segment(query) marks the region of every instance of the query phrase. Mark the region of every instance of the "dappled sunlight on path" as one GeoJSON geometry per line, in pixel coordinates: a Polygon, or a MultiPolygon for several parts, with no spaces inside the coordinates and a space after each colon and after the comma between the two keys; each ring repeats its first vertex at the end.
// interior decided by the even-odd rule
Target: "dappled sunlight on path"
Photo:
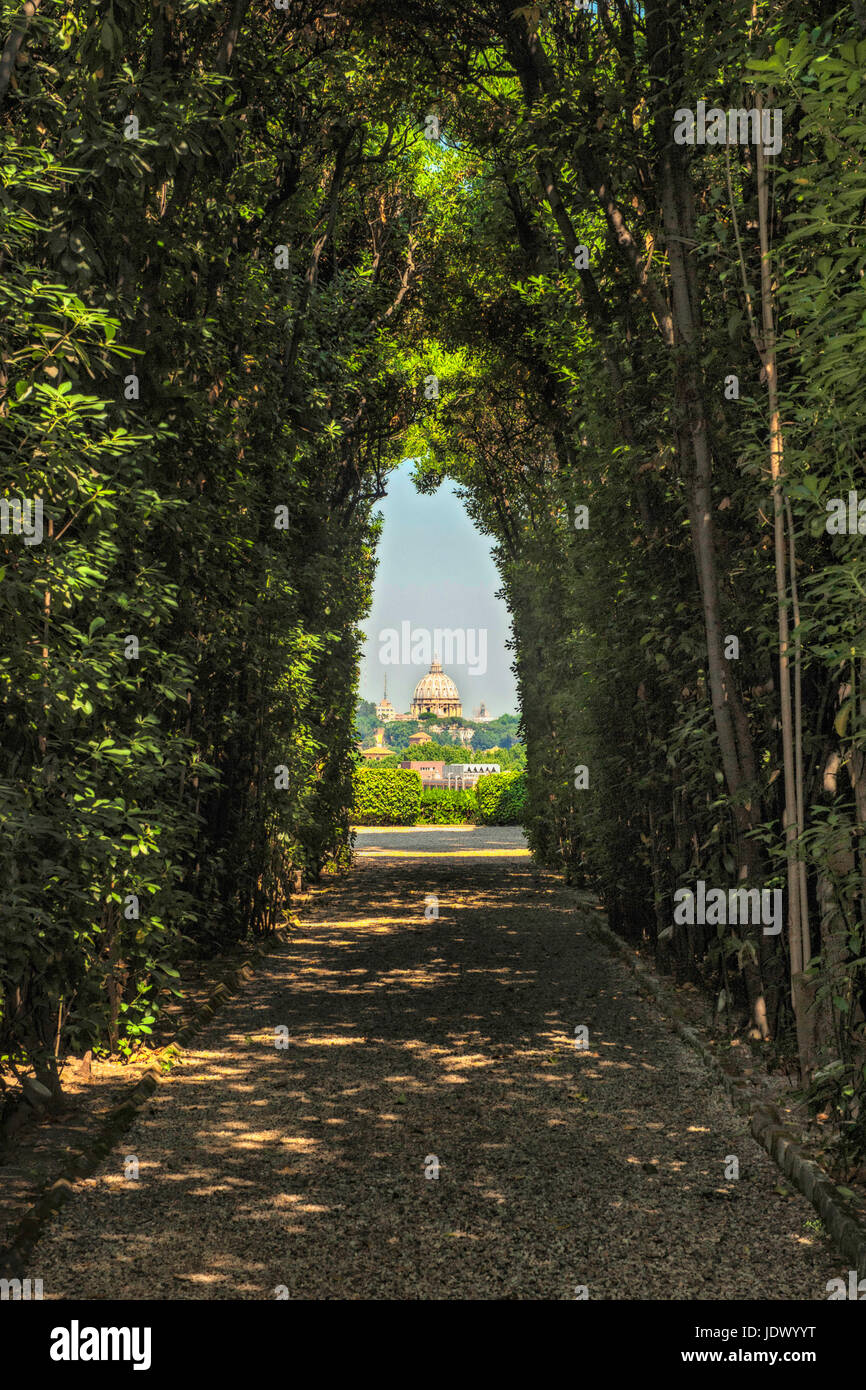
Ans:
{"type": "Polygon", "coordinates": [[[531,866],[457,858],[437,865],[360,861],[350,877],[314,891],[299,931],[275,947],[244,993],[224,1006],[115,1152],[69,1206],[32,1257],[48,1297],[272,1298],[281,1284],[292,1298],[572,1298],[582,1284],[593,1298],[821,1298],[842,1264],[805,1224],[815,1215],[806,1201],[778,1195],[778,1174],[691,1053],[648,1008],[627,972],[585,929],[592,912],[550,876],[536,881],[531,866]],[[740,1180],[725,1181],[726,1157],[740,1156],[740,1180]],[[141,1163],[137,1183],[122,1176],[128,1153],[141,1163]],[[588,1028],[588,1047],[575,1046],[575,1029],[588,1028]],[[287,1029],[287,1047],[274,1045],[279,1028],[287,1029]],[[433,895],[440,915],[424,917],[433,895]]]}

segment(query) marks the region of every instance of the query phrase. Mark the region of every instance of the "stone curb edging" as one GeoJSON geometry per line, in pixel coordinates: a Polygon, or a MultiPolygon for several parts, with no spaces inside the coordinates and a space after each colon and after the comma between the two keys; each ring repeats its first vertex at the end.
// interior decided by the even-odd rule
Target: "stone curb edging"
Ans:
{"type": "MultiPolygon", "coordinates": [[[[25,1278],[25,1262],[48,1224],[59,1210],[74,1194],[76,1182],[93,1173],[128,1128],[159,1085],[162,1073],[151,1066],[131,1087],[125,1098],[106,1115],[94,1139],[71,1159],[58,1177],[26,1212],[14,1229],[11,1240],[0,1253],[0,1278],[25,1278]]],[[[263,955],[281,935],[278,929],[239,966],[229,972],[213,990],[205,1003],[181,1024],[171,1040],[155,1053],[155,1061],[167,1060],[196,1035],[226,1001],[238,993],[242,985],[250,980],[263,955]]]]}
{"type": "Polygon", "coordinates": [[[721,1081],[736,1108],[748,1119],[751,1134],[801,1194],[812,1203],[837,1247],[857,1272],[858,1279],[866,1277],[866,1230],[840,1204],[834,1183],[818,1164],[804,1155],[801,1144],[785,1122],[777,1107],[770,1102],[752,1099],[744,1082],[729,1075],[695,1030],[681,1020],[667,990],[642,962],[635,959],[634,950],[605,923],[590,920],[589,929],[625,962],[643,993],[651,998],[670,1023],[677,1035],[690,1045],[721,1081]]]}

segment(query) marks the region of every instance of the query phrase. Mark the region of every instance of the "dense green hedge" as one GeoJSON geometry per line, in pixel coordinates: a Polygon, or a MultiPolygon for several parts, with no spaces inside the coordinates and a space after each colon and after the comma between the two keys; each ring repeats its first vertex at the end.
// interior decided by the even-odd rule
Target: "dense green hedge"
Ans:
{"type": "Polygon", "coordinates": [[[367,59],[332,55],[348,22],[334,15],[327,40],[305,18],[264,5],[144,5],[44,4],[32,25],[18,0],[0,0],[0,46],[7,43],[0,80],[0,473],[4,503],[37,511],[40,539],[0,524],[0,882],[0,1106],[16,1095],[24,1071],[59,1093],[61,1059],[72,1049],[127,1055],[147,1038],[188,954],[209,954],[278,925],[297,882],[347,861],[361,622],[369,611],[380,522],[374,509],[383,478],[404,456],[400,430],[415,414],[419,370],[387,342],[404,311],[419,198],[412,188],[430,143],[392,130],[399,100],[367,59]]]}
{"type": "Polygon", "coordinates": [[[431,788],[422,791],[418,822],[424,824],[475,824],[478,819],[478,805],[474,790],[448,789],[431,788]]]}
{"type": "Polygon", "coordinates": [[[526,793],[526,773],[510,771],[481,776],[476,785],[479,821],[486,824],[521,824],[523,819],[526,793]]]}
{"type": "Polygon", "coordinates": [[[355,823],[361,825],[390,825],[413,824],[418,820],[421,801],[421,778],[415,770],[395,768],[371,768],[363,767],[356,770],[353,777],[355,823]]]}
{"type": "Polygon", "coordinates": [[[523,773],[514,771],[482,776],[474,789],[422,789],[420,775],[414,770],[378,766],[374,768],[360,767],[354,774],[353,823],[361,825],[462,824],[522,824],[527,776],[523,773]]]}

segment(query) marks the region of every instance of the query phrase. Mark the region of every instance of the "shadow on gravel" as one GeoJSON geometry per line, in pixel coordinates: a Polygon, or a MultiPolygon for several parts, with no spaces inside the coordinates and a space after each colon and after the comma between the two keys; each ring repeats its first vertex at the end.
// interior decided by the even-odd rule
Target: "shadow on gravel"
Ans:
{"type": "Polygon", "coordinates": [[[49,1247],[59,1296],[112,1297],[272,1298],[279,1284],[294,1298],[572,1298],[579,1284],[594,1298],[819,1298],[840,1263],[806,1225],[812,1207],[776,1191],[780,1178],[693,1057],[648,1010],[627,973],[581,929],[586,913],[558,883],[518,863],[450,860],[423,864],[374,862],[313,895],[302,928],[271,956],[243,996],[226,1006],[158,1095],[137,1131],[139,1183],[124,1182],[122,1160],[74,1202],[49,1247]],[[729,1155],[739,1155],[740,1179],[725,1180],[729,1155]],[[425,901],[437,895],[439,918],[424,919],[425,901]],[[588,1028],[588,1049],[574,1046],[577,1026],[588,1028]],[[274,1046],[279,1026],[287,1030],[287,1047],[274,1046]]]}

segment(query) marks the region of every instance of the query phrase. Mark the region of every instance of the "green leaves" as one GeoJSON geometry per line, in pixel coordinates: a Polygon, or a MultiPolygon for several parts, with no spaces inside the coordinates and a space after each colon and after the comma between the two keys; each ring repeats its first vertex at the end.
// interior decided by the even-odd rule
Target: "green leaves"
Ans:
{"type": "Polygon", "coordinates": [[[39,91],[19,89],[11,118],[17,134],[0,153],[0,305],[9,382],[0,388],[0,464],[11,487],[44,501],[46,535],[38,547],[2,536],[0,692],[8,718],[1,779],[10,787],[1,865],[14,889],[11,927],[0,926],[0,1054],[53,1055],[59,996],[74,981],[74,999],[60,1040],[131,1046],[145,1040],[159,1012],[155,992],[178,988],[180,951],[209,951],[249,931],[268,932],[278,920],[295,874],[346,861],[360,621],[369,606],[374,560],[373,504],[413,409],[409,367],[393,336],[407,305],[396,300],[414,248],[414,179],[434,176],[428,149],[376,159],[393,132],[393,97],[366,49],[352,63],[351,112],[338,56],[310,30],[274,46],[269,22],[243,28],[244,81],[217,69],[224,24],[212,6],[178,11],[162,34],[165,63],[155,61],[154,35],[104,5],[95,25],[81,24],[78,8],[40,27],[39,91]],[[366,133],[349,148],[342,183],[333,174],[348,123],[317,118],[324,111],[351,114],[366,133]],[[112,957],[126,968],[117,1020],[111,1020],[106,977],[112,957]],[[281,278],[266,247],[290,243],[294,269],[281,278]],[[34,970],[44,937],[56,944],[51,971],[34,970]],[[126,400],[123,379],[134,367],[140,399],[126,400]],[[303,289],[314,253],[322,257],[313,291],[303,289]],[[277,504],[288,507],[289,530],[272,527],[277,504]],[[25,1003],[14,1018],[3,1003],[17,989],[25,1003]],[[275,790],[273,767],[287,766],[289,788],[275,790]],[[16,1020],[50,1019],[39,1038],[16,1020]],[[19,870],[34,855],[45,870],[31,878],[19,870]],[[126,139],[129,113],[139,117],[138,138],[126,139]],[[332,210],[329,243],[314,252],[332,210]]]}

